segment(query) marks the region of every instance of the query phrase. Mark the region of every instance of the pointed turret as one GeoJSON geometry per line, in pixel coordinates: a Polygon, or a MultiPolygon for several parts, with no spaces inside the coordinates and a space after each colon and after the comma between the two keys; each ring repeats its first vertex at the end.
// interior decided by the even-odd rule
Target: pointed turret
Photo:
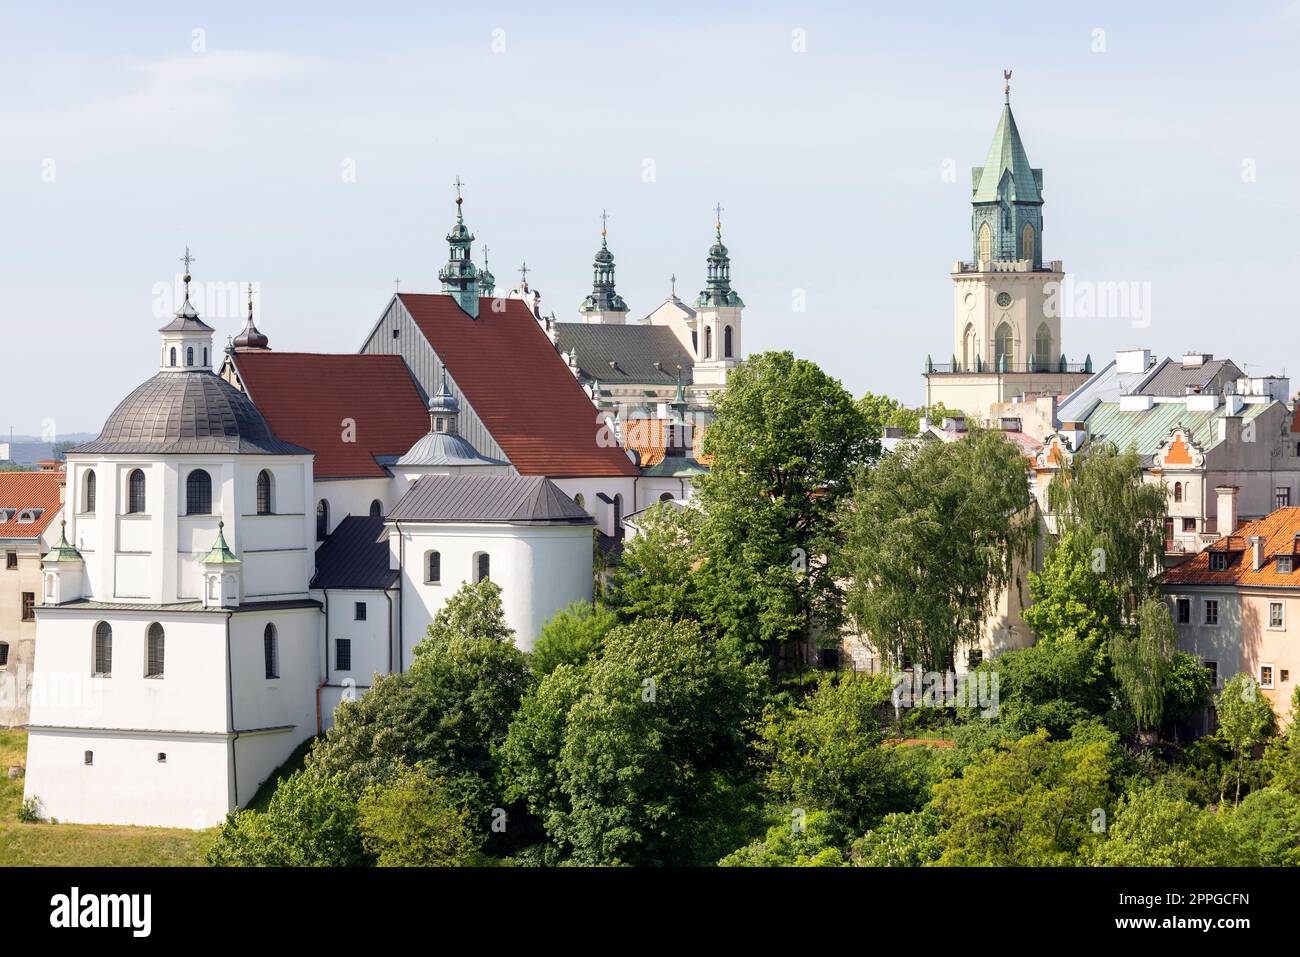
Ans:
{"type": "Polygon", "coordinates": [[[439,272],[443,292],[453,296],[462,310],[472,318],[477,318],[479,314],[479,295],[478,272],[471,259],[471,247],[474,237],[464,223],[462,209],[461,182],[458,177],[455,183],[457,193],[456,200],[456,221],[446,238],[450,249],[448,261],[439,272]]]}
{"type": "Polygon", "coordinates": [[[209,552],[200,559],[203,569],[204,588],[203,603],[205,607],[238,607],[240,600],[241,561],[228,545],[224,536],[224,521],[219,521],[217,538],[209,552]]]}
{"type": "Polygon", "coordinates": [[[722,241],[720,218],[722,210],[720,205],[715,207],[715,241],[709,250],[707,260],[707,275],[706,288],[702,290],[695,303],[696,308],[712,307],[743,307],[744,303],[730,285],[730,266],[729,251],[722,241]]]}
{"type": "Polygon", "coordinates": [[[253,293],[251,282],[248,286],[248,312],[245,326],[241,333],[233,339],[233,347],[240,349],[269,349],[269,339],[257,329],[254,323],[253,312],[253,293]]]}
{"type": "Polygon", "coordinates": [[[215,330],[202,321],[197,310],[191,303],[190,290],[191,277],[189,267],[194,260],[187,246],[182,261],[185,266],[185,272],[182,277],[184,285],[184,300],[171,322],[160,329],[161,343],[160,370],[170,372],[211,372],[212,338],[215,330]]]}
{"type": "Polygon", "coordinates": [[[79,550],[66,540],[66,520],[60,523],[60,540],[41,559],[45,582],[44,604],[55,605],[82,598],[84,594],[84,560],[79,550]]]}
{"type": "Polygon", "coordinates": [[[494,296],[495,292],[495,277],[488,267],[488,248],[485,244],[483,248],[484,267],[479,273],[479,291],[481,296],[488,297],[494,296]]]}
{"type": "Polygon", "coordinates": [[[972,168],[973,254],[976,264],[998,261],[1030,260],[1035,267],[1041,266],[1042,208],[1042,170],[1031,167],[1009,103],[1010,71],[1004,71],[1004,106],[984,166],[972,168]]]}
{"type": "Polygon", "coordinates": [[[585,298],[578,309],[586,323],[625,324],[628,307],[615,288],[615,260],[607,245],[607,214],[602,210],[601,244],[594,257],[593,266],[593,292],[585,298]]]}

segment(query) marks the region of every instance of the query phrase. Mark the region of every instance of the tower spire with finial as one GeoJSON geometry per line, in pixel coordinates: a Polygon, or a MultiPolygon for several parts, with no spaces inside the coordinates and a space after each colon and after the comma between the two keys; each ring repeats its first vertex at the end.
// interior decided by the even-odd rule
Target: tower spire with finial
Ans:
{"type": "Polygon", "coordinates": [[[607,244],[608,212],[602,209],[601,217],[601,244],[595,255],[593,263],[593,290],[580,304],[579,311],[587,322],[623,324],[628,307],[615,288],[615,259],[607,244]]]}
{"type": "Polygon", "coordinates": [[[450,246],[449,259],[439,272],[443,292],[451,295],[463,311],[472,318],[477,319],[479,314],[479,293],[478,272],[471,259],[471,247],[474,237],[464,224],[462,208],[463,202],[462,192],[463,182],[458,175],[453,183],[456,193],[456,221],[446,238],[450,246]]]}
{"type": "Polygon", "coordinates": [[[245,327],[238,336],[233,339],[233,346],[238,349],[269,349],[269,339],[257,329],[254,322],[253,297],[253,285],[250,281],[247,285],[247,315],[245,327]]]}
{"type": "Polygon", "coordinates": [[[715,306],[730,306],[743,307],[744,303],[730,285],[730,263],[729,252],[721,238],[721,216],[724,208],[718,202],[713,209],[715,221],[715,243],[710,247],[707,260],[707,278],[706,287],[697,298],[695,304],[697,308],[715,306]]]}

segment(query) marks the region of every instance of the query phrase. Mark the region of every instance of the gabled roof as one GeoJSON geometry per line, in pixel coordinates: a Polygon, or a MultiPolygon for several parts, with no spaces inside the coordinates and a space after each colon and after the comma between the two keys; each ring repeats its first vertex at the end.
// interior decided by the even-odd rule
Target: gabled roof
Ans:
{"type": "MultiPolygon", "coordinates": [[[[1217,421],[1227,415],[1227,407],[1221,404],[1214,410],[1189,410],[1184,402],[1155,403],[1147,410],[1121,410],[1119,403],[1098,403],[1085,420],[1088,427],[1088,442],[1112,442],[1121,453],[1134,446],[1145,467],[1151,465],[1153,456],[1175,427],[1181,426],[1204,452],[1220,444],[1217,421]]],[[[1270,407],[1270,403],[1251,403],[1243,406],[1239,414],[1243,423],[1254,419],[1270,407]]]]}
{"type": "Polygon", "coordinates": [[[1058,404],[1057,417],[1058,422],[1081,421],[1098,401],[1115,402],[1121,397],[1141,388],[1150,377],[1157,374],[1170,360],[1166,359],[1161,363],[1138,372],[1120,372],[1116,360],[1112,359],[1058,404]]]}
{"type": "Polygon", "coordinates": [[[316,568],[310,588],[350,588],[385,589],[396,583],[399,572],[390,568],[390,558],[387,529],[382,518],[365,516],[348,516],[343,519],[316,551],[315,562],[316,568]]]}
{"type": "Polygon", "coordinates": [[[60,487],[65,477],[63,471],[39,472],[16,471],[12,472],[0,472],[0,539],[35,539],[40,537],[62,508],[60,500],[60,487]],[[32,521],[19,521],[19,517],[32,517],[32,521]],[[33,512],[37,509],[41,510],[38,515],[33,512]]]}
{"type": "Polygon", "coordinates": [[[644,324],[595,324],[562,322],[555,324],[558,348],[565,353],[576,350],[577,365],[587,378],[598,380],[602,383],[670,385],[675,383],[680,370],[683,383],[691,385],[694,360],[669,327],[644,324]]]}
{"type": "Polygon", "coordinates": [[[1237,531],[1162,574],[1159,580],[1164,585],[1186,584],[1276,586],[1300,588],[1300,555],[1296,550],[1296,536],[1300,531],[1300,507],[1280,508],[1261,519],[1242,525],[1237,531]],[[1253,569],[1253,554],[1248,539],[1255,536],[1264,537],[1264,562],[1259,570],[1253,569]],[[1210,570],[1210,554],[1225,552],[1230,556],[1224,570],[1210,570]],[[1292,573],[1278,573],[1275,560],[1279,555],[1292,557],[1292,573]]]}
{"type": "MultiPolygon", "coordinates": [[[[470,318],[449,295],[401,293],[397,297],[448,370],[473,411],[521,475],[564,477],[577,476],[636,476],[639,472],[620,447],[601,444],[598,412],[525,303],[517,299],[482,299],[478,318],[470,318]],[[505,307],[496,312],[494,302],[505,307]]],[[[405,452],[418,435],[397,451],[405,452]]]]}
{"type": "Polygon", "coordinates": [[[973,204],[999,201],[999,189],[1005,172],[1010,176],[1009,200],[1032,203],[1042,202],[1038,177],[1042,174],[1032,169],[1018,131],[1010,106],[1008,101],[1004,106],[993,140],[975,186],[972,200],[973,204]]]}
{"type": "Polygon", "coordinates": [[[388,521],[465,522],[501,522],[515,524],[594,524],[594,519],[548,479],[540,476],[441,476],[427,475],[420,478],[411,486],[388,516],[388,521]]]}
{"type": "Polygon", "coordinates": [[[417,385],[400,355],[291,353],[260,350],[235,350],[234,364],[246,391],[277,435],[315,452],[315,478],[355,478],[387,476],[376,457],[401,457],[429,430],[429,417],[417,385]],[[345,441],[345,419],[356,424],[348,436],[356,441],[345,441]]]}
{"type": "Polygon", "coordinates": [[[1242,375],[1240,369],[1228,359],[1206,361],[1198,366],[1186,366],[1175,360],[1166,360],[1151,378],[1131,393],[1155,396],[1184,396],[1190,388],[1197,392],[1208,391],[1214,379],[1226,370],[1228,379],[1234,380],[1242,375]]]}

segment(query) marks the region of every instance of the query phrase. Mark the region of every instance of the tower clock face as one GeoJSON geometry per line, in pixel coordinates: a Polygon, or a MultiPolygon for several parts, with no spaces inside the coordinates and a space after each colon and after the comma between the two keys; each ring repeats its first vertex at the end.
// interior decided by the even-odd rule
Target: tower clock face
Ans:
{"type": "Polygon", "coordinates": [[[1010,306],[1012,302],[1012,297],[1010,293],[1004,291],[997,294],[996,301],[997,305],[1003,308],[1006,308],[1010,306]]]}

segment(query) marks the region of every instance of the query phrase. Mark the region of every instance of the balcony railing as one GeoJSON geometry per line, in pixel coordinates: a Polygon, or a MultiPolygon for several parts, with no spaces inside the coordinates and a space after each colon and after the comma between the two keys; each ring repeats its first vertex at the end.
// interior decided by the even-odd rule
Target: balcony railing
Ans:
{"type": "Polygon", "coordinates": [[[924,370],[928,374],[1016,373],[1082,373],[1091,374],[1093,370],[1091,360],[1080,363],[1074,363],[1058,361],[1031,361],[1027,363],[1012,363],[1008,362],[986,363],[981,360],[972,365],[957,363],[935,363],[927,361],[924,370]]]}

